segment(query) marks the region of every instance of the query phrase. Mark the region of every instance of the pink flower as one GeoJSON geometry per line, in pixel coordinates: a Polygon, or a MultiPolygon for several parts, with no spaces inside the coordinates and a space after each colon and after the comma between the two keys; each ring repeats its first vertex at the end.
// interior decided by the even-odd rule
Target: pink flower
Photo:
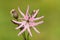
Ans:
{"type": "Polygon", "coordinates": [[[33,13],[32,17],[29,13],[29,7],[28,5],[26,12],[26,14],[25,14],[21,11],[19,7],[18,6],[18,10],[23,17],[24,18],[18,18],[22,20],[22,22],[17,21],[15,20],[11,20],[14,22],[18,24],[19,24],[19,26],[15,28],[18,29],[22,27],[24,27],[24,29],[19,32],[18,35],[18,36],[22,34],[26,29],[32,38],[32,32],[31,34],[30,28],[33,28],[37,33],[41,33],[34,27],[37,26],[39,24],[41,24],[45,21],[41,21],[36,23],[35,21],[41,19],[45,17],[43,16],[36,18],[35,18],[37,14],[39,11],[39,9],[34,11],[34,15],[33,13]]]}

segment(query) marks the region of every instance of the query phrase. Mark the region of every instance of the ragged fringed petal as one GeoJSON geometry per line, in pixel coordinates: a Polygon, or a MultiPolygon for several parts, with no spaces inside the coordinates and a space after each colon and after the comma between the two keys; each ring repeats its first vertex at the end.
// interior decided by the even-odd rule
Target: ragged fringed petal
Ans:
{"type": "Polygon", "coordinates": [[[22,23],[21,25],[20,25],[17,27],[15,28],[17,29],[21,28],[23,25],[22,23]]]}
{"type": "Polygon", "coordinates": [[[45,17],[43,16],[36,18],[30,17],[29,21],[34,21],[39,20],[45,17]]]}
{"type": "Polygon", "coordinates": [[[42,17],[35,18],[33,19],[34,21],[37,20],[44,18],[44,16],[40,16],[42,17]]]}
{"type": "Polygon", "coordinates": [[[18,35],[18,36],[22,34],[26,29],[26,27],[24,27],[24,29],[19,32],[18,35]]]}
{"type": "Polygon", "coordinates": [[[33,26],[32,28],[38,33],[41,33],[33,26]]]}
{"type": "Polygon", "coordinates": [[[24,15],[24,14],[20,9],[18,6],[18,10],[21,14],[25,20],[29,20],[28,19],[30,15],[29,13],[28,15],[29,11],[29,4],[26,11],[26,15],[24,15]]]}
{"type": "Polygon", "coordinates": [[[26,20],[30,19],[29,18],[29,4],[26,11],[26,14],[24,18],[26,20]]]}
{"type": "Polygon", "coordinates": [[[29,11],[29,4],[26,11],[26,16],[30,17],[28,16],[29,14],[28,15],[29,11]]]}
{"type": "Polygon", "coordinates": [[[25,16],[24,19],[27,20],[28,20],[28,16],[25,16]]]}
{"type": "Polygon", "coordinates": [[[24,20],[24,18],[17,18],[20,20],[24,20]]]}
{"type": "Polygon", "coordinates": [[[32,14],[32,17],[35,17],[39,11],[39,9],[37,10],[36,11],[33,16],[32,14]]]}
{"type": "Polygon", "coordinates": [[[31,37],[32,37],[32,34],[30,30],[29,24],[27,24],[26,27],[27,27],[27,31],[28,31],[31,37]]]}
{"type": "Polygon", "coordinates": [[[20,26],[15,28],[18,29],[25,25],[26,23],[26,21],[24,21],[20,24],[22,25],[18,25],[20,26]]]}
{"type": "Polygon", "coordinates": [[[32,26],[36,26],[43,23],[45,21],[41,21],[36,23],[34,22],[29,22],[29,25],[32,26]]]}
{"type": "Polygon", "coordinates": [[[21,11],[19,7],[18,6],[18,10],[23,17],[25,17],[24,13],[21,11]]]}
{"type": "Polygon", "coordinates": [[[30,28],[27,28],[27,30],[29,33],[32,38],[32,32],[31,34],[30,28]]]}
{"type": "Polygon", "coordinates": [[[35,22],[29,22],[30,27],[35,26],[35,22]]]}
{"type": "Polygon", "coordinates": [[[34,18],[32,17],[30,17],[29,21],[34,21],[34,18]]]}
{"type": "Polygon", "coordinates": [[[34,27],[35,26],[36,26],[43,23],[45,21],[42,21],[35,23],[34,27]]]}
{"type": "Polygon", "coordinates": [[[12,20],[13,22],[17,24],[21,24],[23,22],[19,22],[15,20],[12,20]]]}

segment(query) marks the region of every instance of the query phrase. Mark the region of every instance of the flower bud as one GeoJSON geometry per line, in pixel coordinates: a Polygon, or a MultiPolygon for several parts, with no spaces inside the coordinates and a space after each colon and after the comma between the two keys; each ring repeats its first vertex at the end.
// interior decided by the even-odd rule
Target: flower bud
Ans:
{"type": "Polygon", "coordinates": [[[15,9],[12,9],[11,11],[11,15],[16,19],[18,19],[18,14],[15,9]]]}

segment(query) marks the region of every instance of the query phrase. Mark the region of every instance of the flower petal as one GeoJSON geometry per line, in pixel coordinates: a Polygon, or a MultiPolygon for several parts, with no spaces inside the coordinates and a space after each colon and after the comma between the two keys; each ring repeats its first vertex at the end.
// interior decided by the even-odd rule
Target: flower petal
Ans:
{"type": "Polygon", "coordinates": [[[28,5],[26,13],[26,16],[30,15],[28,14],[29,12],[29,5],[28,5]]]}
{"type": "Polygon", "coordinates": [[[32,17],[30,17],[29,21],[34,21],[34,18],[32,17]]]}
{"type": "Polygon", "coordinates": [[[17,18],[20,20],[24,20],[24,18],[17,18]]]}
{"type": "Polygon", "coordinates": [[[44,16],[42,16],[38,18],[34,18],[33,20],[38,20],[44,18],[44,16]]]}
{"type": "Polygon", "coordinates": [[[21,24],[23,22],[19,22],[15,20],[11,20],[17,24],[21,24]]]}
{"type": "Polygon", "coordinates": [[[15,28],[18,29],[22,27],[24,25],[22,24],[19,26],[15,28]]]}
{"type": "Polygon", "coordinates": [[[35,23],[35,27],[36,26],[43,23],[45,21],[42,21],[35,23]]]}
{"type": "Polygon", "coordinates": [[[29,26],[34,26],[35,24],[35,22],[29,22],[29,26]]]}
{"type": "Polygon", "coordinates": [[[21,11],[19,7],[18,8],[19,13],[20,12],[23,17],[25,17],[24,13],[21,11]]]}
{"type": "Polygon", "coordinates": [[[25,27],[21,32],[18,33],[18,36],[22,34],[26,29],[25,27]]]}
{"type": "Polygon", "coordinates": [[[31,17],[35,17],[39,11],[39,10],[40,9],[36,10],[35,14],[31,17]]]}
{"type": "Polygon", "coordinates": [[[38,33],[41,33],[33,26],[32,28],[38,33]]]}
{"type": "Polygon", "coordinates": [[[29,11],[29,5],[28,5],[26,13],[26,16],[30,17],[28,16],[30,16],[29,11]]]}
{"type": "Polygon", "coordinates": [[[27,28],[28,31],[31,37],[32,37],[32,34],[29,28],[27,28]]]}
{"type": "Polygon", "coordinates": [[[29,24],[27,22],[26,26],[27,30],[31,37],[32,37],[32,34],[29,27],[29,24]]]}
{"type": "Polygon", "coordinates": [[[29,16],[28,12],[29,14],[29,4],[26,11],[26,14],[24,18],[26,20],[28,20],[29,16]]]}

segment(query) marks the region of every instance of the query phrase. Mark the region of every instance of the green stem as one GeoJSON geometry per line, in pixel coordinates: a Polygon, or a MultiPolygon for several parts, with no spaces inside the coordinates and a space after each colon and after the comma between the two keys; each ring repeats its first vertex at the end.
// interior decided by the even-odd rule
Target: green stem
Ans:
{"type": "Polygon", "coordinates": [[[28,40],[26,38],[25,32],[21,35],[23,35],[24,40],[28,40]]]}
{"type": "Polygon", "coordinates": [[[28,32],[27,39],[28,40],[29,40],[29,34],[28,32]]]}

